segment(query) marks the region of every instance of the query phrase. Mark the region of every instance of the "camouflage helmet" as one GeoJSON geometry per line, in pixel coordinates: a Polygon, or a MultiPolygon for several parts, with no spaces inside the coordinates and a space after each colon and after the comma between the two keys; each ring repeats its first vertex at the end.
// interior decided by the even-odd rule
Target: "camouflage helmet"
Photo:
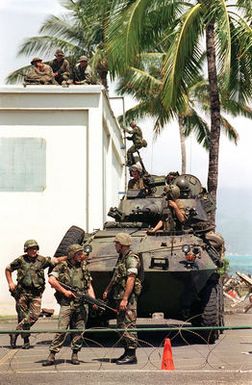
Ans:
{"type": "Polygon", "coordinates": [[[88,60],[87,56],[83,55],[82,57],[81,55],[78,61],[78,62],[82,62],[83,61],[88,62],[88,60]]]}
{"type": "Polygon", "coordinates": [[[120,233],[116,234],[116,235],[114,239],[114,242],[118,242],[119,243],[123,246],[130,246],[132,244],[132,240],[131,236],[127,233],[120,233]]]}
{"type": "Polygon", "coordinates": [[[83,251],[83,246],[82,246],[79,244],[72,244],[68,247],[67,252],[67,254],[69,258],[73,258],[75,254],[79,251],[83,251]]]}
{"type": "Polygon", "coordinates": [[[65,56],[63,51],[61,50],[63,49],[57,49],[55,53],[55,56],[60,56],[64,57],[65,56]]]}
{"type": "Polygon", "coordinates": [[[28,240],[24,243],[24,252],[26,252],[29,248],[34,247],[38,248],[36,249],[39,250],[39,246],[36,240],[32,239],[28,240]]]}
{"type": "Polygon", "coordinates": [[[130,167],[130,172],[135,171],[139,171],[137,172],[142,173],[143,169],[142,171],[142,166],[139,164],[135,164],[130,167]]]}
{"type": "Polygon", "coordinates": [[[171,184],[175,178],[179,176],[179,172],[177,171],[172,171],[168,173],[166,177],[166,182],[169,184],[171,184]]]}
{"type": "Polygon", "coordinates": [[[175,200],[179,198],[180,194],[180,190],[178,186],[174,184],[171,184],[167,186],[166,185],[165,190],[166,194],[168,199],[172,199],[175,200]]]}
{"type": "Polygon", "coordinates": [[[42,62],[43,60],[42,59],[38,57],[34,57],[31,62],[32,66],[33,65],[37,62],[42,62]]]}
{"type": "Polygon", "coordinates": [[[178,187],[179,187],[181,191],[188,191],[190,190],[190,186],[188,181],[182,176],[179,176],[176,180],[175,182],[178,187]]]}

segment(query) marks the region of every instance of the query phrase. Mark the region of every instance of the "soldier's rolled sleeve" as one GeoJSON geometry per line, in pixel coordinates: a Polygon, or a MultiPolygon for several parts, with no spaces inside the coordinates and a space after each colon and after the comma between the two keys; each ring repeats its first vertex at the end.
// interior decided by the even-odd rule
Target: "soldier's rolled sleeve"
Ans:
{"type": "Polygon", "coordinates": [[[20,267],[20,258],[17,258],[7,266],[6,269],[12,272],[16,270],[20,267]]]}
{"type": "Polygon", "coordinates": [[[49,277],[52,276],[56,278],[57,280],[59,277],[59,272],[53,270],[53,271],[49,273],[49,277]]]}
{"type": "Polygon", "coordinates": [[[137,275],[138,273],[138,269],[136,268],[129,268],[131,269],[127,269],[127,275],[133,274],[137,275]]]}
{"type": "Polygon", "coordinates": [[[136,255],[134,256],[132,255],[128,258],[126,266],[127,268],[127,275],[133,274],[137,275],[138,274],[139,260],[137,256],[136,255]]]}
{"type": "Polygon", "coordinates": [[[59,265],[55,265],[57,266],[53,268],[53,270],[49,273],[49,277],[52,276],[56,278],[57,280],[59,277],[59,265]]]}

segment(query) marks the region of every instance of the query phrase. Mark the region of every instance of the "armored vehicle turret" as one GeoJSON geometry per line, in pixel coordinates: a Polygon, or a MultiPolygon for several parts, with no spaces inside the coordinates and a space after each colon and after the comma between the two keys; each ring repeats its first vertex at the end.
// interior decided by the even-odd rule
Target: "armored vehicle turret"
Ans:
{"type": "MultiPolygon", "coordinates": [[[[89,260],[89,268],[92,273],[94,287],[97,297],[101,298],[104,290],[110,280],[117,258],[113,240],[116,234],[123,231],[131,235],[133,242],[132,249],[139,254],[142,265],[141,277],[143,281],[143,291],[139,299],[138,317],[151,317],[153,313],[159,312],[163,313],[165,318],[171,318],[190,322],[195,326],[223,326],[223,294],[218,269],[222,264],[224,245],[222,237],[214,232],[209,225],[208,216],[214,206],[210,196],[195,176],[188,174],[176,176],[172,182],[180,192],[179,202],[183,205],[186,219],[183,224],[178,223],[167,203],[167,180],[165,176],[159,176],[149,175],[143,178],[145,188],[139,189],[128,189],[126,195],[122,198],[118,207],[112,207],[108,214],[113,219],[104,224],[104,228],[91,234],[85,234],[73,227],[63,240],[58,253],[71,241],[83,241],[85,245],[90,245],[92,249],[89,260]],[[154,232],[150,230],[164,217],[166,211],[166,225],[154,232]],[[78,239],[74,238],[76,232],[78,239]]],[[[202,332],[206,341],[212,343],[219,337],[219,330],[202,332]]]]}

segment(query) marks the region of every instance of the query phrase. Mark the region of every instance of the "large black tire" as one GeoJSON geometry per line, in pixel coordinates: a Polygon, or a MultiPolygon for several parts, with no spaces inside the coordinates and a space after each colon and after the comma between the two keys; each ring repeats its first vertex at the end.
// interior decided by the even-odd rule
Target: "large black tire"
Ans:
{"type": "Polygon", "coordinates": [[[54,255],[54,257],[58,257],[60,256],[67,255],[67,250],[70,245],[76,243],[81,244],[83,241],[85,234],[84,230],[76,226],[71,226],[65,234],[58,247],[54,255]]]}
{"type": "MultiPolygon", "coordinates": [[[[223,282],[221,278],[220,279],[217,285],[218,294],[219,310],[219,325],[221,326],[225,326],[224,315],[224,301],[223,286],[223,282]]],[[[224,331],[222,330],[220,330],[220,334],[223,334],[224,331]]]]}
{"type": "MultiPolygon", "coordinates": [[[[220,297],[219,282],[213,282],[208,284],[208,285],[203,291],[201,297],[201,303],[202,307],[201,314],[199,321],[199,326],[207,327],[216,326],[221,326],[220,321],[220,297]]],[[[203,342],[213,344],[218,339],[220,332],[217,330],[205,330],[200,332],[200,335],[203,341],[203,342]]]]}

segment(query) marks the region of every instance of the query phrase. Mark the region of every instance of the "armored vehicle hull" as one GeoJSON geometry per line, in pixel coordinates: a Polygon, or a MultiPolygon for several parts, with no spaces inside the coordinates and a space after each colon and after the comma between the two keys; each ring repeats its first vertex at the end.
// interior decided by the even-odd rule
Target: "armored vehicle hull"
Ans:
{"type": "MultiPolygon", "coordinates": [[[[132,236],[132,248],[140,257],[142,266],[140,276],[143,282],[143,290],[139,298],[138,307],[138,317],[151,317],[154,312],[163,313],[165,318],[170,318],[190,322],[195,326],[223,326],[223,295],[218,268],[221,264],[221,255],[220,248],[212,240],[216,241],[216,236],[207,237],[208,229],[201,224],[207,222],[206,202],[194,195],[186,199],[182,199],[184,206],[189,212],[187,224],[179,229],[172,228],[152,233],[148,232],[149,227],[154,225],[160,219],[164,205],[164,197],[162,193],[165,182],[159,177],[157,189],[153,180],[152,189],[148,191],[148,195],[142,195],[142,192],[130,192],[121,202],[119,207],[110,209],[110,215],[114,217],[115,221],[105,223],[103,230],[99,230],[91,234],[82,234],[80,229],[74,227],[69,230],[74,236],[69,240],[69,232],[63,239],[63,248],[72,241],[91,245],[92,251],[89,257],[89,268],[93,277],[93,284],[97,297],[101,298],[104,291],[111,279],[117,256],[113,241],[115,236],[119,232],[126,232],[132,236]]],[[[218,330],[202,332],[205,341],[212,343],[218,338],[219,334],[218,330]]],[[[201,191],[198,180],[193,177],[194,191],[201,191]],[[198,183],[195,188],[195,179],[198,183]]],[[[186,177],[190,181],[190,175],[186,177]]],[[[206,201],[206,193],[203,197],[206,201]]]]}

